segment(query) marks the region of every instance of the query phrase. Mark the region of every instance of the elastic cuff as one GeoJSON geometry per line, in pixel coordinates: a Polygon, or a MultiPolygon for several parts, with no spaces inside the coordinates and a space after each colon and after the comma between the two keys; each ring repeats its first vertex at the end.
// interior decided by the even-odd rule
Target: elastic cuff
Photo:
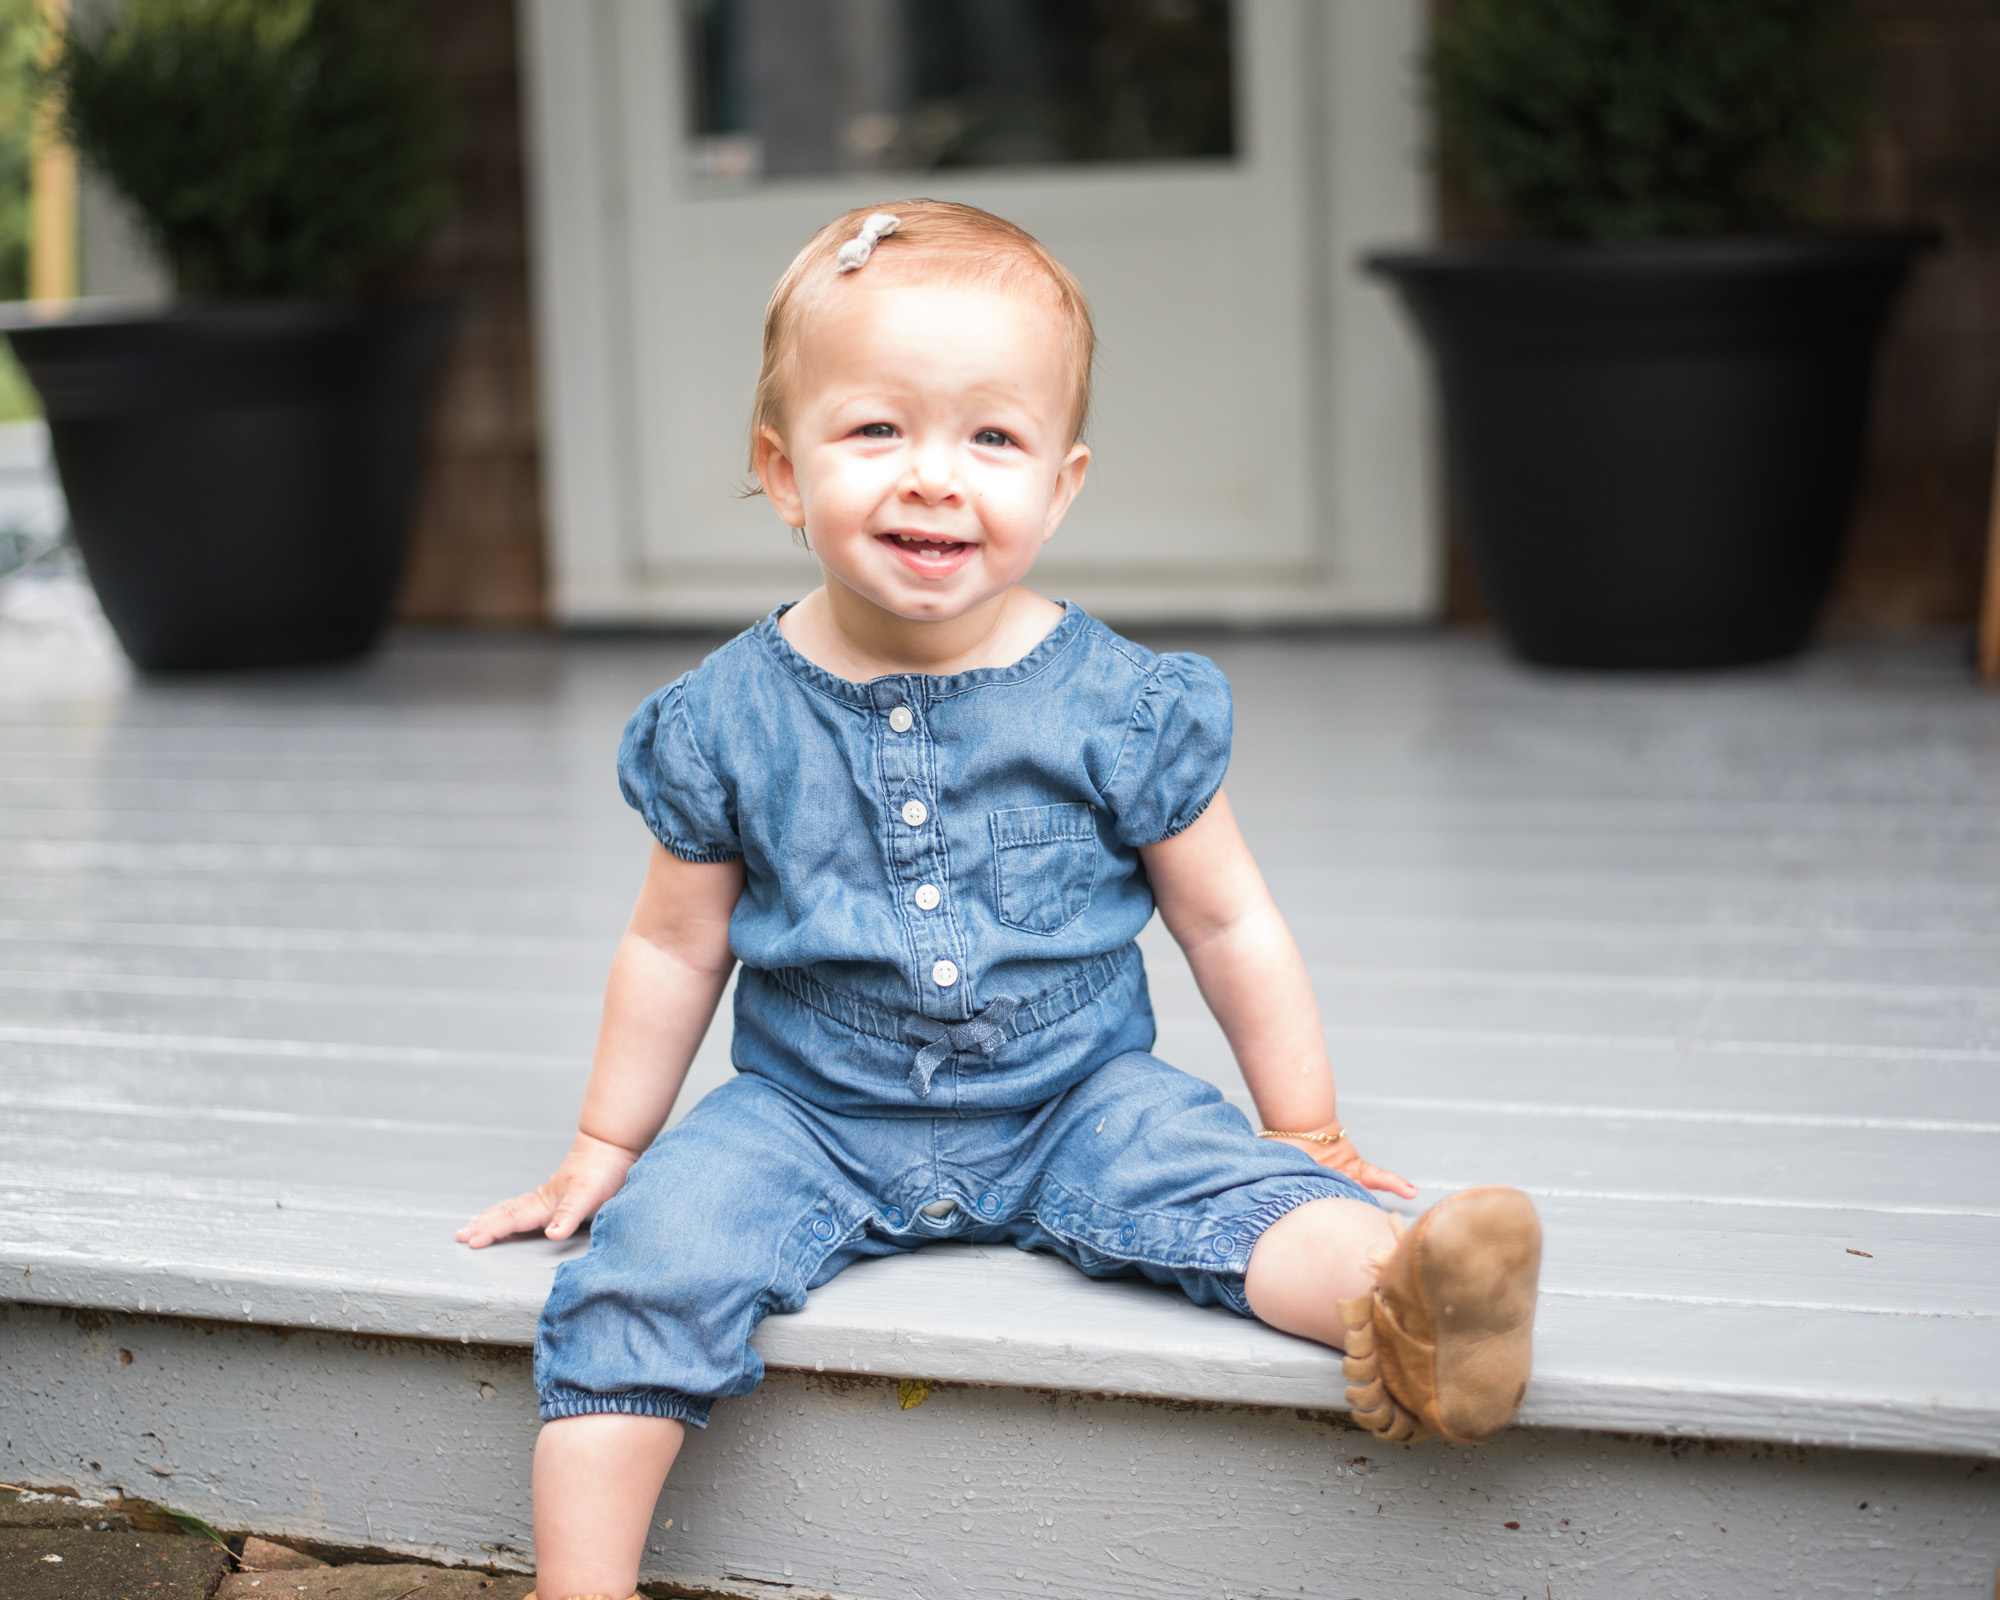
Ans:
{"type": "Polygon", "coordinates": [[[1263,1234],[1289,1213],[1306,1204],[1329,1198],[1363,1198],[1379,1206],[1373,1195],[1341,1173],[1327,1173],[1335,1182],[1332,1193],[1325,1190],[1290,1189],[1266,1198],[1223,1225],[1240,1243],[1240,1255],[1234,1252],[1227,1266],[1215,1274],[1216,1285],[1226,1304],[1243,1316],[1255,1319],[1244,1290],[1249,1260],[1263,1234]]]}
{"type": "Polygon", "coordinates": [[[1188,829],[1204,815],[1220,792],[1221,785],[1219,785],[1190,812],[1173,823],[1164,834],[1150,843],[1160,843],[1177,836],[1188,829]]]}
{"type": "Polygon", "coordinates": [[[725,864],[743,859],[743,852],[739,849],[706,846],[678,841],[666,835],[655,834],[662,846],[679,860],[692,864],[725,864]]]}
{"type": "Polygon", "coordinates": [[[585,1415],[616,1414],[644,1416],[678,1421],[703,1429],[709,1425],[712,1400],[668,1390],[651,1390],[606,1395],[578,1394],[542,1398],[539,1411],[544,1422],[585,1415]]]}

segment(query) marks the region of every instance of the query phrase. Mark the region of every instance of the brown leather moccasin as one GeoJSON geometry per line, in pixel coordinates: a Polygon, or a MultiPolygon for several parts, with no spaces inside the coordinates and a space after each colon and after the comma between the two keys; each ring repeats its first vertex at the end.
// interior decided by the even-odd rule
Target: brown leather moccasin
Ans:
{"type": "Polygon", "coordinates": [[[1408,1230],[1380,1272],[1374,1293],[1340,1302],[1338,1309],[1346,1329],[1346,1395],[1356,1421],[1384,1439],[1411,1444],[1430,1434],[1455,1444],[1474,1444],[1503,1428],[1515,1414],[1527,1389],[1541,1247],[1540,1223],[1530,1199],[1511,1187],[1493,1186],[1461,1191],[1431,1208],[1408,1230]]]}

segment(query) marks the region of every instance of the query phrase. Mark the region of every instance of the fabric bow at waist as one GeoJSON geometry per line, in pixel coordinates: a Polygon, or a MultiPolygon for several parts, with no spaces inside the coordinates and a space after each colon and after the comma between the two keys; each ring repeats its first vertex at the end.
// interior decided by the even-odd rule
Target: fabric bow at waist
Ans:
{"type": "Polygon", "coordinates": [[[914,1037],[927,1041],[916,1057],[908,1082],[917,1095],[927,1098],[935,1071],[956,1052],[978,1052],[990,1058],[996,1053],[1005,1036],[1004,1026],[1020,1003],[1015,998],[1003,995],[995,998],[981,1013],[961,1024],[947,1024],[916,1014],[905,1019],[905,1031],[914,1037]]]}

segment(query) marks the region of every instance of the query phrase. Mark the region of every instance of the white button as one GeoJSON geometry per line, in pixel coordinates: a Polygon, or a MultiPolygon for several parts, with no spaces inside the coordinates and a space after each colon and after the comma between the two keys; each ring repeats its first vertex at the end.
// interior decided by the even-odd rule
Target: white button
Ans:
{"type": "Polygon", "coordinates": [[[898,705],[889,714],[888,721],[892,729],[899,734],[907,732],[912,728],[914,720],[913,715],[907,706],[898,705]]]}
{"type": "Polygon", "coordinates": [[[940,960],[933,964],[931,974],[935,983],[942,988],[949,988],[957,982],[959,977],[959,970],[951,960],[940,960]]]}
{"type": "Polygon", "coordinates": [[[926,820],[929,814],[926,805],[919,800],[912,799],[903,805],[901,813],[903,820],[911,827],[921,826],[926,820]]]}
{"type": "Polygon", "coordinates": [[[941,896],[937,887],[926,882],[917,888],[914,895],[915,904],[921,909],[927,911],[933,910],[940,904],[941,896]]]}

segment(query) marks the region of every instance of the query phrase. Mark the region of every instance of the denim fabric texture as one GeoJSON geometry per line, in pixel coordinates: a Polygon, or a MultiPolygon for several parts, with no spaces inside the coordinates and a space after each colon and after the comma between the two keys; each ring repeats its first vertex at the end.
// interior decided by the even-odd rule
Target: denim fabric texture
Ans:
{"type": "Polygon", "coordinates": [[[1258,1139],[1214,1087],[1138,1051],[1117,1056],[1045,1104],[996,1115],[886,1118],[830,1112],[755,1074],[742,1074],[711,1093],[649,1149],[595,1220],[589,1252],[561,1267],[538,1332],[535,1366],[544,1419],[617,1411],[707,1424],[712,1400],[749,1393],[765,1370],[749,1339],[764,1315],[799,1310],[808,1292],[855,1262],[949,1239],[1053,1252],[1095,1278],[1141,1276],[1248,1316],[1242,1281],[1251,1250],[1265,1229],[1300,1204],[1328,1197],[1372,1199],[1366,1190],[1288,1145],[1258,1139]],[[923,1208],[950,1204],[941,1218],[923,1208]]]}
{"type": "Polygon", "coordinates": [[[828,1109],[885,1115],[1021,1109],[1044,1102],[1117,1053],[1151,1046],[1151,1012],[1134,940],[1154,910],[1138,849],[1182,831],[1199,817],[1224,781],[1233,717],[1227,680],[1205,657],[1149,652],[1069,606],[1051,634],[1015,665],[948,676],[896,675],[858,684],[822,671],[789,646],[772,615],[647,701],[627,725],[618,761],[621,789],[668,851],[693,862],[745,861],[746,887],[730,924],[731,947],[744,968],[736,993],[734,1062],[828,1109]],[[964,1026],[1004,996],[1015,1001],[993,1052],[958,1049],[925,1077],[915,1062],[933,1032],[912,1032],[911,1019],[964,1026]]]}
{"type": "Polygon", "coordinates": [[[799,1309],[807,1292],[855,1261],[955,1238],[1052,1251],[1094,1276],[1142,1275],[1247,1316],[1242,1279],[1255,1241],[1276,1218],[1313,1199],[1373,1197],[1290,1146],[1260,1140],[1214,1088],[1151,1057],[1155,1026],[1136,938],[1155,910],[1139,851],[1193,824],[1219,790],[1230,753],[1231,697],[1222,673],[1198,655],[1151,653],[1069,606],[1051,634],[1014,666],[949,676],[897,675],[855,684],[814,667],[781,636],[776,612],[646,702],[628,724],[618,760],[621,789],[665,848],[688,862],[744,861],[746,882],[729,928],[738,971],[732,1060],[739,1073],[654,1143],[596,1219],[588,1253],[560,1268],[537,1335],[536,1374],[545,1419],[614,1410],[705,1423],[713,1399],[749,1392],[763,1375],[749,1337],[765,1314],[799,1309]]]}

